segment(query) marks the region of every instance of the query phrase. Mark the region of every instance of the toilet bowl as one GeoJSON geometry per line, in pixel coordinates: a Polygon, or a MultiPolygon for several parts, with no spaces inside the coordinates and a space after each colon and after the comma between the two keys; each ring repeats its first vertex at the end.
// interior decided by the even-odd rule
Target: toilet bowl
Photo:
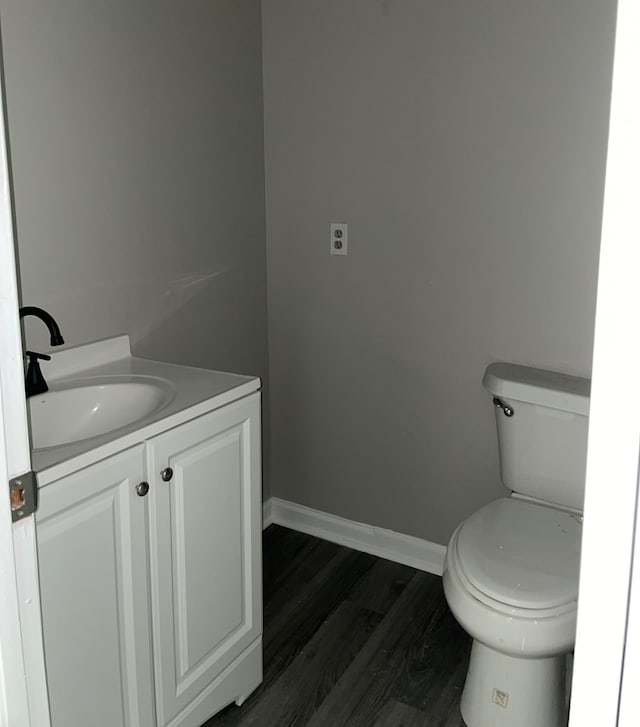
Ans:
{"type": "Polygon", "coordinates": [[[581,525],[576,515],[512,498],[502,498],[483,508],[457,528],[449,543],[443,577],[444,590],[450,609],[458,621],[474,640],[470,666],[461,702],[462,717],[469,727],[517,725],[521,727],[560,727],[566,723],[565,658],[573,647],[575,635],[581,525]]]}
{"type": "Polygon", "coordinates": [[[483,382],[495,398],[502,481],[512,492],[511,496],[493,501],[471,515],[454,532],[448,545],[443,576],[444,592],[452,614],[473,639],[469,667],[459,707],[467,727],[566,727],[568,710],[567,663],[575,638],[582,520],[580,512],[583,497],[589,381],[509,364],[493,364],[488,368],[483,382]]]}

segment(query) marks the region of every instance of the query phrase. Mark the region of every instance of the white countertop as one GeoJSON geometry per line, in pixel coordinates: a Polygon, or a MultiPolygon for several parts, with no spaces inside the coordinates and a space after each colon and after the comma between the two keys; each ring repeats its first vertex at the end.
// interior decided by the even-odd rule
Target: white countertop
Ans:
{"type": "Polygon", "coordinates": [[[123,336],[113,339],[52,353],[53,360],[42,369],[52,392],[76,379],[95,379],[97,384],[102,377],[118,377],[123,383],[140,376],[161,379],[170,392],[167,403],[148,416],[108,433],[59,446],[32,450],[32,468],[36,473],[40,487],[185,422],[257,391],[262,386],[259,378],[159,362],[130,356],[128,336],[123,336]]]}

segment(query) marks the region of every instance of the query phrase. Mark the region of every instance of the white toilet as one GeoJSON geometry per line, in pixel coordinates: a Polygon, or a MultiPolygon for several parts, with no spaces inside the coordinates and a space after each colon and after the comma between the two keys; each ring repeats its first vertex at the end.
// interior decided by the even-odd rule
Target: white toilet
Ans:
{"type": "Polygon", "coordinates": [[[513,493],[478,510],[456,529],[448,546],[443,577],[444,591],[453,616],[473,638],[470,662],[460,706],[467,727],[564,727],[567,722],[567,658],[574,647],[581,541],[590,382],[585,379],[509,364],[493,363],[487,369],[482,383],[494,397],[502,482],[513,493]]]}

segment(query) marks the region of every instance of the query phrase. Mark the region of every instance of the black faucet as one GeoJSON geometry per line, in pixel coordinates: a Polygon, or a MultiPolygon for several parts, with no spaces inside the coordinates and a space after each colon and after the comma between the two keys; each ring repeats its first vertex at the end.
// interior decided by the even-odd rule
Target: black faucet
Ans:
{"type": "MultiPolygon", "coordinates": [[[[48,386],[40,368],[38,359],[47,360],[51,359],[50,355],[29,351],[25,351],[28,358],[28,365],[25,380],[25,388],[27,398],[48,391],[48,386]]],[[[64,344],[64,340],[62,336],[58,325],[54,318],[44,309],[34,306],[26,306],[19,309],[20,319],[26,316],[32,315],[43,321],[49,330],[51,346],[58,346],[64,344]]]]}

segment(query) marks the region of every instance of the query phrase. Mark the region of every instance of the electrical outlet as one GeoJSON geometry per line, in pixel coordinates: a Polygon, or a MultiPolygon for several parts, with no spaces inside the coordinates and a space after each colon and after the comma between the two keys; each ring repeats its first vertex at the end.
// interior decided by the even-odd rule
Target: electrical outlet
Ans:
{"type": "Polygon", "coordinates": [[[348,225],[345,223],[330,223],[330,255],[347,255],[348,233],[348,225]]]}

